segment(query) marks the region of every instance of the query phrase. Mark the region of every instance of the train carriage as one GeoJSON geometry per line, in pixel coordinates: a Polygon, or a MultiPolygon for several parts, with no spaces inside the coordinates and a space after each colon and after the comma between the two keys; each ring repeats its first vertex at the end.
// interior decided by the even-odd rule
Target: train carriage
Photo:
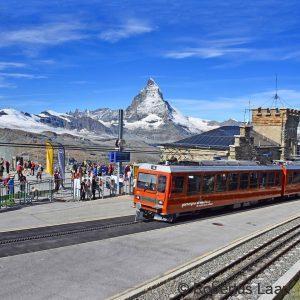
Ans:
{"type": "Polygon", "coordinates": [[[285,166],[284,170],[286,181],[285,185],[284,186],[284,195],[288,196],[292,196],[299,195],[300,193],[300,165],[290,164],[285,166]]]}
{"type": "Polygon", "coordinates": [[[285,178],[283,174],[281,166],[261,166],[257,165],[241,166],[215,165],[217,166],[184,166],[174,165],[166,166],[160,165],[142,164],[139,168],[134,196],[134,203],[138,205],[145,216],[167,221],[173,221],[175,217],[181,214],[195,212],[203,209],[230,205],[237,206],[242,204],[260,201],[265,199],[281,197],[283,196],[285,178]]]}

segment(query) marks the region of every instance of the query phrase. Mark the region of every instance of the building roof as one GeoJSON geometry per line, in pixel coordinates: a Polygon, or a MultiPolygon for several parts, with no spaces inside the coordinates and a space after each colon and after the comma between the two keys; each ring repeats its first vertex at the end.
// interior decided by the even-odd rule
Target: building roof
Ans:
{"type": "MultiPolygon", "coordinates": [[[[162,146],[189,148],[200,148],[219,149],[223,150],[229,149],[229,145],[234,145],[235,139],[235,135],[240,135],[240,126],[222,126],[221,127],[198,134],[172,143],[164,144],[162,146]]],[[[251,134],[253,137],[255,146],[262,147],[277,147],[280,145],[273,141],[253,130],[252,130],[251,134]]]]}
{"type": "Polygon", "coordinates": [[[223,126],[218,128],[204,132],[200,134],[189,137],[169,144],[165,144],[165,146],[178,146],[187,147],[212,148],[225,149],[229,148],[229,145],[233,145],[235,140],[234,136],[239,134],[240,130],[239,126],[223,126]]]}

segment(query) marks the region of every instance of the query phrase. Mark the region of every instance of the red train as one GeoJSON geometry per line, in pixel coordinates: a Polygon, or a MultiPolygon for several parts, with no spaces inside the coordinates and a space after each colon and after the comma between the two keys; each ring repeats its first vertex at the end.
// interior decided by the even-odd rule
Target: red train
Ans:
{"type": "Polygon", "coordinates": [[[265,200],[300,195],[300,165],[294,164],[283,166],[276,165],[264,166],[250,163],[246,165],[203,165],[193,166],[171,165],[167,166],[163,165],[159,165],[143,164],[139,166],[136,185],[134,192],[134,203],[144,218],[152,218],[164,221],[173,222],[177,216],[188,213],[195,213],[208,208],[219,207],[231,205],[233,208],[254,203],[265,200]]]}

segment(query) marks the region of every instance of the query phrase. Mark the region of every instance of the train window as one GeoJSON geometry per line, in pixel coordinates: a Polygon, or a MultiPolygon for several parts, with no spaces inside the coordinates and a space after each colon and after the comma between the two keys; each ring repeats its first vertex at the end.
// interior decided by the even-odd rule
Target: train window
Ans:
{"type": "Polygon", "coordinates": [[[300,172],[299,171],[295,171],[297,172],[294,172],[293,181],[294,184],[299,183],[300,183],[300,172]]]}
{"type": "Polygon", "coordinates": [[[192,175],[188,176],[188,193],[196,193],[200,191],[201,183],[201,176],[197,175],[192,175]]]}
{"type": "Polygon", "coordinates": [[[158,192],[164,193],[166,188],[166,176],[159,176],[158,179],[158,186],[157,188],[158,192]]]}
{"type": "Polygon", "coordinates": [[[288,184],[292,184],[293,182],[293,172],[289,172],[288,175],[288,184]]]}
{"type": "Polygon", "coordinates": [[[230,191],[233,191],[238,189],[238,174],[229,174],[228,177],[229,182],[229,186],[228,187],[230,191]]]}
{"type": "Polygon", "coordinates": [[[214,191],[214,175],[205,175],[203,178],[203,193],[207,194],[208,193],[213,193],[214,191]]]}
{"type": "Polygon", "coordinates": [[[275,173],[269,173],[268,180],[268,186],[271,187],[275,185],[275,173]]]}
{"type": "Polygon", "coordinates": [[[258,174],[256,173],[250,173],[250,188],[257,188],[258,186],[258,174]]]}
{"type": "Polygon", "coordinates": [[[137,188],[142,188],[140,189],[155,191],[156,189],[156,184],[157,176],[152,174],[144,173],[139,173],[138,178],[137,184],[137,188]]]}
{"type": "Polygon", "coordinates": [[[216,191],[219,192],[223,192],[227,190],[227,174],[223,173],[225,174],[217,174],[216,177],[216,191]]]}
{"type": "Polygon", "coordinates": [[[249,185],[249,174],[247,173],[241,173],[240,176],[240,189],[247,189],[249,185]]]}
{"type": "Polygon", "coordinates": [[[183,192],[184,184],[184,177],[182,176],[175,176],[177,177],[173,177],[172,182],[172,191],[170,192],[175,193],[181,193],[183,192]]]}
{"type": "Polygon", "coordinates": [[[259,182],[259,187],[262,188],[266,188],[267,184],[267,176],[268,178],[267,174],[268,175],[267,173],[262,173],[261,175],[260,173],[259,182]]]}
{"type": "Polygon", "coordinates": [[[276,174],[275,183],[276,186],[281,186],[282,182],[282,177],[281,173],[277,172],[276,174]]]}

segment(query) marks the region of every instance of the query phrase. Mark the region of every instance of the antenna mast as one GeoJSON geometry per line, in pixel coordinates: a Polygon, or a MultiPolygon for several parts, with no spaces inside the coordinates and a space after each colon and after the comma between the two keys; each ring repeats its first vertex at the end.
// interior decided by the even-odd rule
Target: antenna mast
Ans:
{"type": "Polygon", "coordinates": [[[274,108],[279,108],[278,104],[279,106],[279,104],[283,105],[284,108],[284,103],[282,99],[279,97],[278,92],[278,78],[276,73],[276,79],[275,94],[273,98],[272,107],[274,104],[274,108]]]}

